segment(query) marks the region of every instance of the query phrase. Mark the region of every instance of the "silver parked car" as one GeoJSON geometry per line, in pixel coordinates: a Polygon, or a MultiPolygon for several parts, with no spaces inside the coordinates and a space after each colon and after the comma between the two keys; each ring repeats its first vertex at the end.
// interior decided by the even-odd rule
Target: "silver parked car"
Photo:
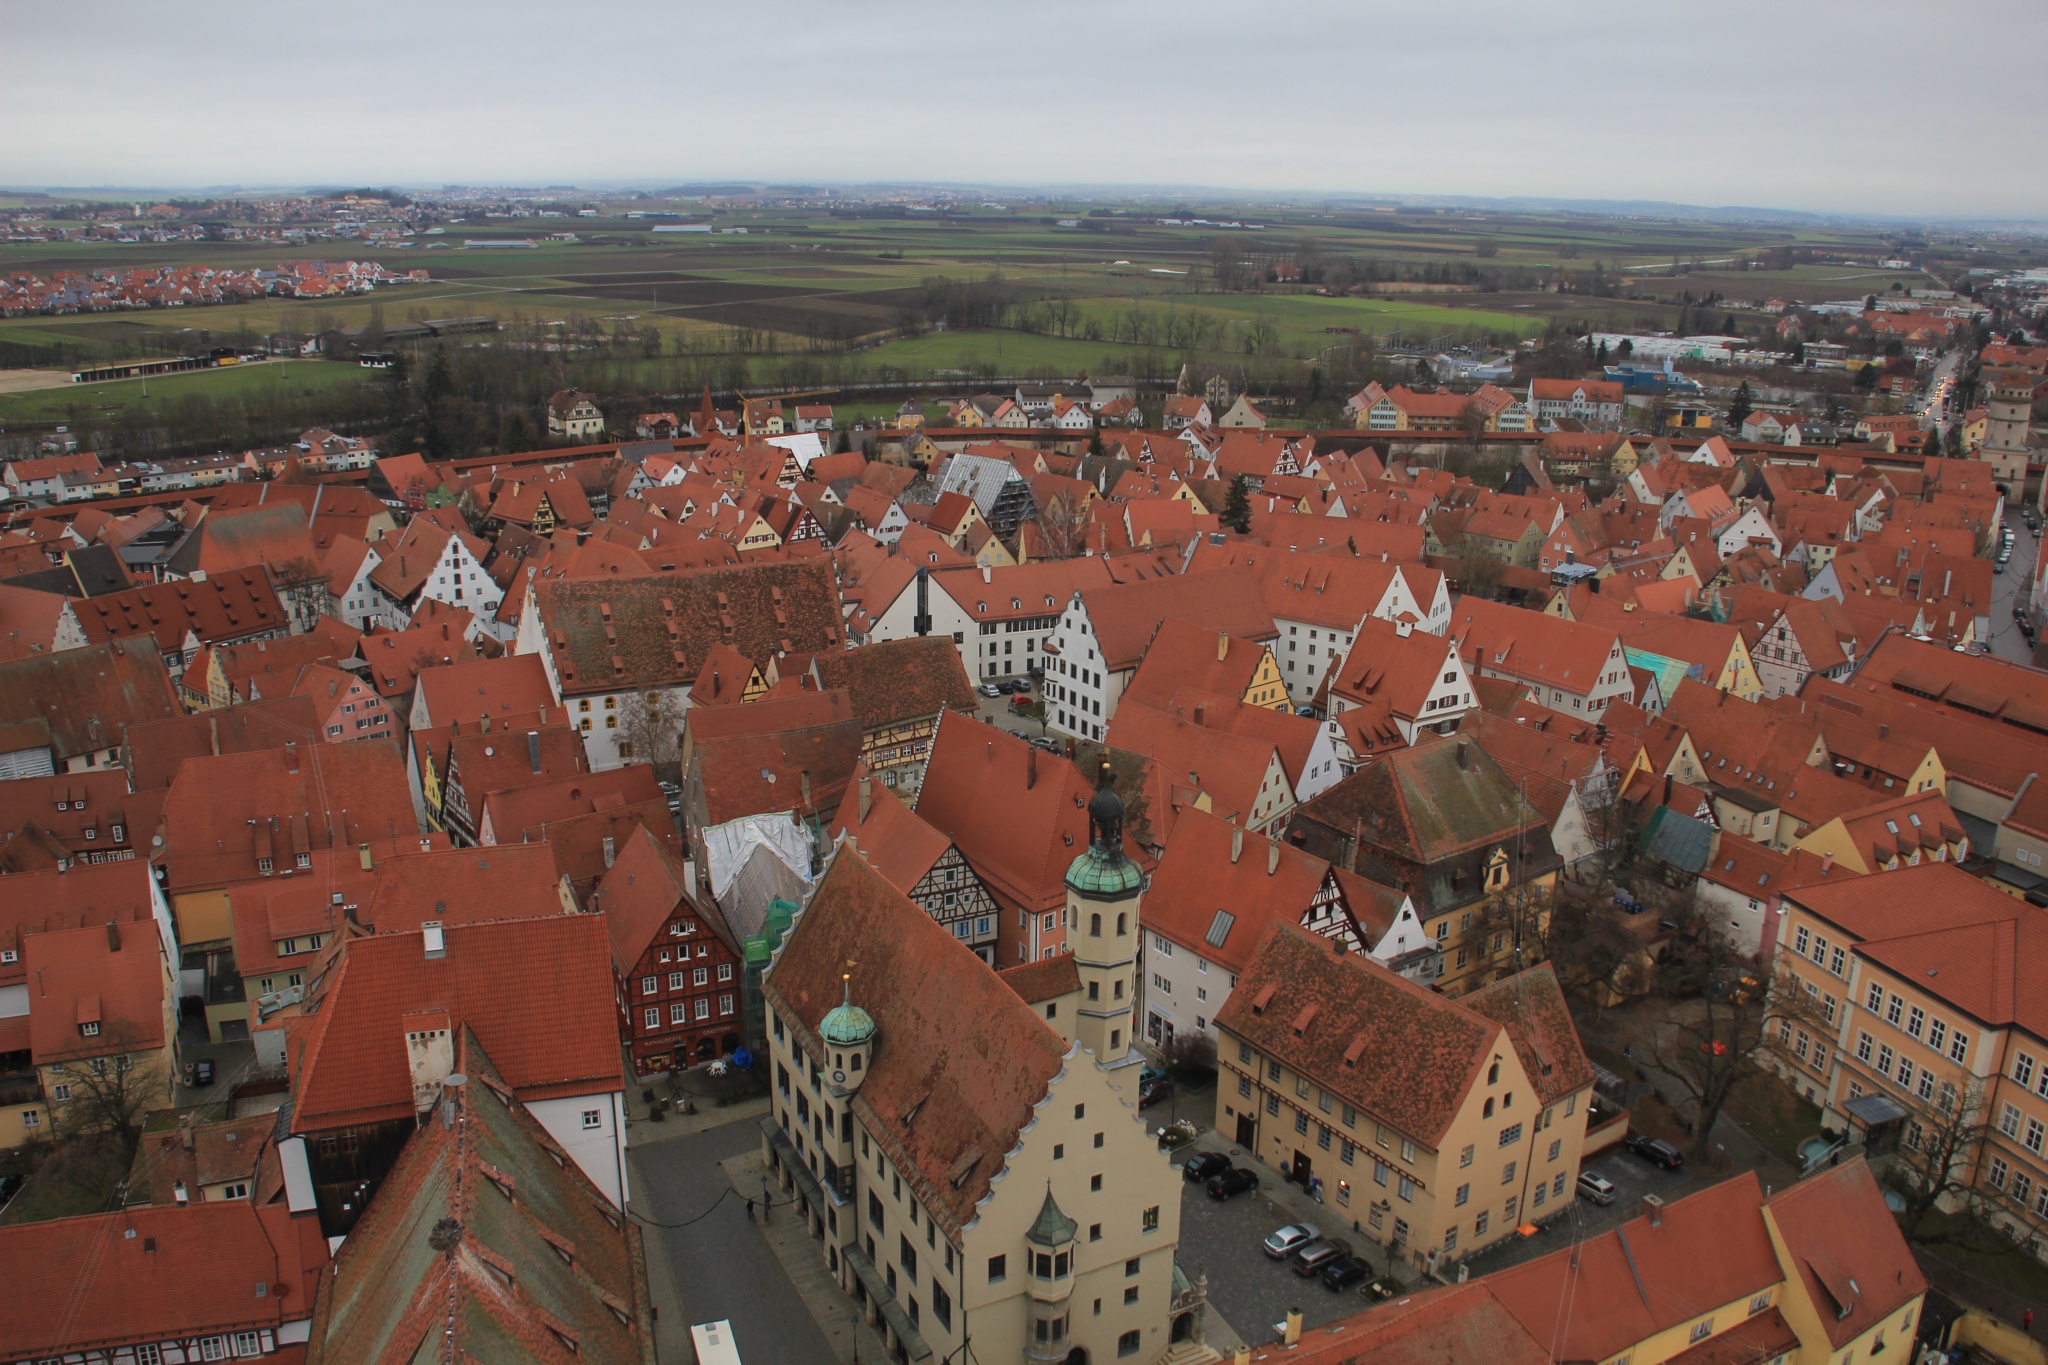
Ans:
{"type": "Polygon", "coordinates": [[[1306,1245],[1319,1239],[1321,1235],[1315,1227],[1306,1223],[1283,1226],[1267,1237],[1263,1244],[1266,1255],[1277,1260],[1284,1259],[1306,1245]]]}

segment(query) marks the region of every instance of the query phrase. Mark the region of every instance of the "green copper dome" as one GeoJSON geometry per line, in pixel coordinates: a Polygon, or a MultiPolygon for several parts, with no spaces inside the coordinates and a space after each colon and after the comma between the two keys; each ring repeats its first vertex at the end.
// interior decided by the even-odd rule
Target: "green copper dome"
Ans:
{"type": "Polygon", "coordinates": [[[1090,829],[1090,847],[1071,864],[1065,879],[1067,886],[1082,898],[1110,901],[1127,899],[1143,889],[1143,873],[1124,852],[1122,833],[1124,802],[1113,790],[1111,764],[1105,759],[1100,765],[1097,790],[1087,806],[1090,829]]]}
{"type": "Polygon", "coordinates": [[[1027,1241],[1050,1248],[1060,1247],[1074,1241],[1079,1225],[1061,1210],[1054,1199],[1048,1184],[1044,1201],[1036,1220],[1026,1234],[1027,1241]]]}
{"type": "Polygon", "coordinates": [[[1105,848],[1100,845],[1092,845],[1071,864],[1065,879],[1067,886],[1077,894],[1086,899],[1109,901],[1129,899],[1142,889],[1143,875],[1138,865],[1118,848],[1105,848]]]}
{"type": "Polygon", "coordinates": [[[847,986],[847,996],[841,1005],[829,1011],[820,1024],[820,1033],[826,1044],[834,1046],[858,1046],[870,1042],[876,1033],[876,1026],[872,1018],[865,1010],[850,1003],[850,981],[847,986]]]}

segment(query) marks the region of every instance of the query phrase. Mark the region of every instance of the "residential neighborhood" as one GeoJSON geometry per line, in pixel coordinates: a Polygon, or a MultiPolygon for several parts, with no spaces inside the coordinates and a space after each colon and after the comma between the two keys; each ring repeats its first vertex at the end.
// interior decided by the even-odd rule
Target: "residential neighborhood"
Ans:
{"type": "Polygon", "coordinates": [[[262,113],[166,98],[167,70],[275,39],[200,11],[168,24],[114,4],[24,16],[3,108],[39,109],[0,150],[0,1295],[0,1364],[827,1365],[2048,1365],[2048,309],[2028,78],[2048,31],[2017,10],[1984,31],[1787,11],[1774,29],[1648,14],[1185,14],[1165,29],[1112,10],[1049,28],[1030,7],[856,31],[845,14],[527,14],[524,2],[326,24],[306,47],[335,94],[262,113]],[[1875,87],[1941,83],[1924,56],[1960,42],[2002,111],[1990,136],[1890,119],[1875,87]],[[537,56],[579,76],[621,31],[632,54],[684,54],[683,87],[599,75],[598,96],[529,109],[537,56]],[[813,60],[794,102],[732,77],[766,31],[813,60]],[[1617,110],[1654,130],[1634,157],[1508,154],[1503,140],[1606,147],[1617,110]],[[1078,137],[1060,119],[1115,100],[1131,135],[1078,137]],[[1263,78],[1264,101],[1190,94],[1211,73],[1263,78]],[[1305,72],[1358,69],[1341,114],[1305,72]],[[1711,71],[1691,118],[1655,105],[1711,71]],[[883,78],[827,83],[849,56],[883,78]]]}

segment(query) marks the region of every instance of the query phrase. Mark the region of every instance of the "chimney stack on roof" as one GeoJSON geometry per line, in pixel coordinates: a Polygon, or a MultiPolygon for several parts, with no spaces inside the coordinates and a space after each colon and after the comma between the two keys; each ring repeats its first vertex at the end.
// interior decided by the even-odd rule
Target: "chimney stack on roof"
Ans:
{"type": "Polygon", "coordinates": [[[1664,1200],[1653,1194],[1644,1194],[1643,1199],[1643,1207],[1651,1228],[1660,1228],[1662,1224],[1662,1217],[1665,1204],[1664,1200]]]}
{"type": "Polygon", "coordinates": [[[287,771],[292,774],[297,774],[299,770],[299,759],[298,746],[295,741],[287,741],[285,748],[287,771]]]}
{"type": "Polygon", "coordinates": [[[1242,851],[1244,832],[1242,827],[1232,827],[1230,862],[1234,865],[1238,862],[1242,851]]]}
{"type": "MultiPolygon", "coordinates": [[[[431,961],[445,957],[446,949],[443,921],[437,919],[422,922],[422,928],[424,956],[431,961]]],[[[443,902],[437,902],[436,909],[441,912],[445,907],[443,902]]]]}
{"type": "Polygon", "coordinates": [[[1269,877],[1276,874],[1280,859],[1280,846],[1278,842],[1269,840],[1268,851],[1268,862],[1267,873],[1269,877]]]}
{"type": "Polygon", "coordinates": [[[1224,662],[1227,658],[1229,639],[1227,632],[1219,631],[1217,638],[1217,662],[1224,662]]]}
{"type": "Polygon", "coordinates": [[[538,731],[528,731],[527,736],[527,747],[531,772],[537,775],[542,772],[542,767],[540,745],[540,736],[538,731]]]}
{"type": "Polygon", "coordinates": [[[616,844],[615,837],[607,834],[603,839],[603,860],[605,868],[609,869],[614,865],[616,854],[616,844]]]}

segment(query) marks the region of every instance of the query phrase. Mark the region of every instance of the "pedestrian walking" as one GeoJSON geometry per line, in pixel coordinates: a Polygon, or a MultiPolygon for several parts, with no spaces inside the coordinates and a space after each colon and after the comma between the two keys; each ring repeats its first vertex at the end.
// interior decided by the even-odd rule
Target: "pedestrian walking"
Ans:
{"type": "Polygon", "coordinates": [[[745,1205],[746,1215],[751,1223],[753,1221],[754,1213],[754,1199],[750,1196],[745,1197],[745,1205]]]}
{"type": "Polygon", "coordinates": [[[2034,1317],[2033,1310],[2030,1308],[2023,1311],[2022,1326],[2023,1332],[2030,1335],[2034,1317]]]}

